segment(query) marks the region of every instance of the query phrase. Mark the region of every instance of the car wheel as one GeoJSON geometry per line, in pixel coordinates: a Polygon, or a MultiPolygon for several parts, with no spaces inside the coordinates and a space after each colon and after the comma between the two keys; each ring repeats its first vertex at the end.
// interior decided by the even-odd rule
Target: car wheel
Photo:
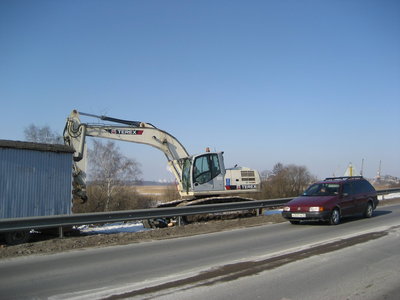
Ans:
{"type": "Polygon", "coordinates": [[[364,217],[367,218],[371,218],[373,213],[373,206],[371,202],[368,202],[367,205],[366,209],[364,213],[364,217]]]}
{"type": "Polygon", "coordinates": [[[340,213],[339,209],[336,208],[332,211],[331,216],[329,220],[329,224],[332,225],[336,225],[340,223],[340,213]]]}

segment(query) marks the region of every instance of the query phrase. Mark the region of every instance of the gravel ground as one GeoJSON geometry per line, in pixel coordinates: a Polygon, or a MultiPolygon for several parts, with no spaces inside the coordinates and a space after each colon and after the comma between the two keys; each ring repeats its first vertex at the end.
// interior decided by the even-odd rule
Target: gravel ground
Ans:
{"type": "MultiPolygon", "coordinates": [[[[142,242],[188,236],[223,231],[238,228],[257,226],[282,222],[287,222],[282,218],[280,214],[271,215],[218,221],[211,221],[204,223],[195,223],[183,226],[158,229],[132,233],[103,234],[66,237],[62,239],[58,238],[51,238],[47,236],[37,235],[32,242],[20,245],[12,246],[8,246],[4,244],[0,244],[0,259],[4,259],[21,256],[34,255],[41,255],[93,247],[102,247],[116,245],[123,245],[142,242]]],[[[400,198],[385,200],[379,204],[382,206],[400,202],[400,198]]]]}

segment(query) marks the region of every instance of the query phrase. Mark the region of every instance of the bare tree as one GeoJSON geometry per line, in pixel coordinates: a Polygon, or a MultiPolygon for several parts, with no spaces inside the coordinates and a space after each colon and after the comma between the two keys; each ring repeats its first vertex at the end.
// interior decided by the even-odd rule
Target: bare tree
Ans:
{"type": "Polygon", "coordinates": [[[268,176],[264,179],[261,192],[263,198],[276,198],[297,196],[302,193],[307,186],[311,183],[317,181],[316,177],[312,175],[305,166],[299,166],[292,164],[286,166],[278,162],[274,167],[272,171],[264,171],[263,174],[268,174],[268,176]]]}
{"type": "Polygon", "coordinates": [[[25,139],[30,142],[40,143],[55,144],[63,144],[63,140],[62,136],[57,133],[52,131],[50,127],[46,125],[47,126],[40,127],[33,124],[28,125],[24,130],[25,139]]]}
{"type": "Polygon", "coordinates": [[[89,176],[91,181],[101,189],[98,193],[97,198],[104,198],[104,211],[109,211],[111,206],[116,209],[121,209],[121,203],[113,203],[113,201],[119,199],[118,194],[123,194],[126,199],[127,195],[124,186],[140,179],[141,172],[139,163],[137,163],[133,158],[128,158],[121,153],[118,146],[116,146],[114,142],[109,141],[105,144],[95,140],[93,144],[93,149],[89,151],[89,176]]]}

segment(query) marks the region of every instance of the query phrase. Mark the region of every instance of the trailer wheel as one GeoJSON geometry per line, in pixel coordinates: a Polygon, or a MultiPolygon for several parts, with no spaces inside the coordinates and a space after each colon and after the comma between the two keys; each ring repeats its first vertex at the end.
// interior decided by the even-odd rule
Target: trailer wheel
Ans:
{"type": "Polygon", "coordinates": [[[8,245],[16,245],[25,243],[29,241],[30,237],[30,231],[17,231],[13,232],[7,232],[5,235],[5,240],[8,245]]]}

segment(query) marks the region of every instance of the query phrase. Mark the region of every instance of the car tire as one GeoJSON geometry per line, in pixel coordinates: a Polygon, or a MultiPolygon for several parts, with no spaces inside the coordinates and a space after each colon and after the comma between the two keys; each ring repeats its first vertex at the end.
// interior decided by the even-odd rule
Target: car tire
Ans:
{"type": "Polygon", "coordinates": [[[332,225],[338,225],[340,222],[340,212],[338,208],[334,208],[332,212],[329,220],[329,224],[332,225]]]}
{"type": "Polygon", "coordinates": [[[371,218],[373,213],[373,206],[371,202],[368,202],[367,205],[366,209],[364,213],[364,217],[367,218],[371,218]]]}

